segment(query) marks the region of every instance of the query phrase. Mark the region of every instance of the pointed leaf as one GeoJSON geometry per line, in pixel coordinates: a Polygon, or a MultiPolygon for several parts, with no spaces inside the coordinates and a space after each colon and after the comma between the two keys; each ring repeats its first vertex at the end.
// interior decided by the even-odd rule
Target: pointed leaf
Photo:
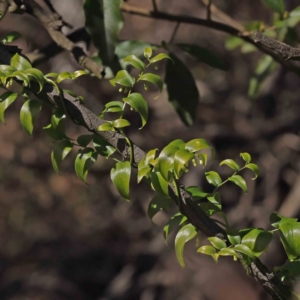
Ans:
{"type": "Polygon", "coordinates": [[[228,180],[235,183],[238,186],[246,193],[247,193],[247,185],[244,179],[239,175],[234,175],[230,177],[229,176],[228,180]]]}
{"type": "Polygon", "coordinates": [[[238,257],[238,255],[235,250],[234,250],[231,248],[224,248],[217,253],[221,256],[231,256],[238,257]]]}
{"type": "Polygon", "coordinates": [[[153,197],[149,204],[148,209],[148,217],[149,217],[151,221],[155,214],[162,210],[169,210],[171,206],[172,202],[172,201],[169,197],[165,197],[160,195],[157,195],[153,197]]]}
{"type": "Polygon", "coordinates": [[[281,224],[279,228],[280,238],[283,245],[286,253],[289,259],[289,260],[293,260],[300,256],[300,222],[296,222],[292,221],[290,222],[285,222],[281,224]]]}
{"type": "MultiPolygon", "coordinates": [[[[146,81],[152,83],[157,86],[160,92],[162,91],[163,87],[163,82],[160,76],[157,75],[152,73],[143,73],[145,74],[140,75],[137,81],[146,81]]],[[[158,97],[157,95],[156,99],[158,97]]]]}
{"type": "Polygon", "coordinates": [[[216,68],[220,69],[224,71],[228,70],[228,67],[226,63],[217,57],[214,53],[209,50],[204,48],[197,45],[189,44],[176,44],[180,49],[189,54],[195,58],[200,62],[202,62],[214,68],[216,68]]]}
{"type": "Polygon", "coordinates": [[[195,81],[191,73],[185,64],[177,58],[174,54],[169,54],[174,63],[168,59],[166,69],[165,83],[166,83],[170,102],[173,106],[180,118],[186,126],[191,126],[194,122],[196,118],[198,103],[199,105],[199,93],[195,83],[195,81]]]}
{"type": "Polygon", "coordinates": [[[177,151],[176,152],[174,156],[174,172],[176,177],[179,178],[182,174],[183,167],[192,159],[194,158],[194,154],[186,150],[182,149],[177,151]]]}
{"type": "Polygon", "coordinates": [[[106,122],[108,123],[105,123],[99,126],[98,129],[100,131],[110,131],[114,130],[112,123],[106,122]]]}
{"type": "Polygon", "coordinates": [[[17,93],[14,93],[10,91],[5,91],[0,97],[0,119],[2,123],[5,123],[5,120],[4,115],[5,111],[16,99],[18,95],[17,93]]]}
{"type": "Polygon", "coordinates": [[[125,64],[126,63],[132,65],[133,67],[140,70],[144,70],[145,69],[145,65],[137,56],[133,55],[128,55],[130,56],[125,57],[122,63],[123,67],[125,64]]]}
{"type": "Polygon", "coordinates": [[[34,68],[31,68],[27,69],[23,72],[29,76],[33,77],[38,83],[40,87],[39,93],[41,91],[44,85],[45,81],[43,73],[39,70],[34,68]]]}
{"type": "Polygon", "coordinates": [[[42,102],[41,101],[33,100],[27,100],[23,105],[20,112],[20,118],[21,124],[26,133],[32,136],[32,134],[34,123],[36,119],[40,112],[42,106],[42,102]]]}
{"type": "Polygon", "coordinates": [[[162,60],[165,59],[170,59],[172,61],[171,57],[168,55],[164,53],[161,53],[159,54],[154,57],[150,59],[150,63],[152,64],[162,60]]]}
{"type": "Polygon", "coordinates": [[[208,239],[212,245],[213,246],[217,249],[220,250],[224,248],[226,248],[226,243],[221,239],[217,237],[209,237],[208,239]]]}
{"type": "Polygon", "coordinates": [[[60,174],[59,169],[59,167],[61,163],[70,152],[71,151],[73,147],[73,143],[67,140],[63,140],[55,144],[53,151],[51,153],[51,157],[52,165],[56,173],[60,174]]]}
{"type": "Polygon", "coordinates": [[[95,148],[95,149],[99,155],[107,157],[111,156],[116,150],[113,146],[112,146],[102,137],[98,135],[94,135],[93,140],[93,144],[95,148]]]}
{"type": "Polygon", "coordinates": [[[84,148],[79,150],[75,160],[75,171],[78,177],[85,183],[86,183],[86,178],[89,171],[96,161],[97,159],[98,154],[91,148],[84,148]]]}
{"type": "Polygon", "coordinates": [[[187,219],[188,218],[180,213],[178,213],[176,214],[170,218],[170,219],[164,227],[164,238],[166,243],[167,243],[167,239],[170,233],[179,226],[184,223],[187,219]]]}
{"type": "Polygon", "coordinates": [[[258,177],[259,173],[259,169],[257,165],[252,163],[250,163],[246,165],[245,168],[247,168],[253,171],[255,175],[255,177],[251,179],[254,180],[258,177]]]}
{"type": "Polygon", "coordinates": [[[197,252],[207,255],[211,255],[216,253],[218,251],[215,248],[209,245],[207,245],[200,247],[197,251],[197,252]]]}
{"type": "Polygon", "coordinates": [[[183,226],[178,232],[175,239],[175,248],[176,254],[179,264],[183,267],[185,267],[185,263],[183,257],[183,253],[185,244],[192,239],[197,236],[197,232],[195,228],[192,224],[188,224],[184,226],[183,226]]]}
{"type": "Polygon", "coordinates": [[[168,196],[169,195],[168,186],[168,181],[165,180],[162,175],[158,172],[151,172],[151,185],[156,192],[160,195],[164,196],[168,196]]]}
{"type": "Polygon", "coordinates": [[[207,197],[209,194],[203,191],[200,187],[196,186],[192,186],[187,188],[186,187],[186,191],[192,196],[193,200],[199,200],[207,197]]]}
{"type": "Polygon", "coordinates": [[[250,163],[251,162],[251,158],[250,154],[245,152],[246,153],[240,153],[241,158],[247,163],[250,163]]]}
{"type": "Polygon", "coordinates": [[[129,185],[131,173],[131,167],[130,162],[126,161],[127,162],[117,162],[116,167],[111,169],[111,174],[110,172],[111,179],[114,185],[118,191],[121,196],[127,201],[130,201],[129,196],[129,185]]]}
{"type": "Polygon", "coordinates": [[[241,243],[241,237],[238,231],[231,228],[227,228],[227,235],[228,239],[232,245],[236,245],[241,243]]]}
{"type": "Polygon", "coordinates": [[[120,71],[119,71],[115,77],[116,78],[111,79],[110,82],[113,86],[117,86],[115,85],[118,84],[122,86],[128,87],[132,88],[135,82],[135,78],[130,75],[126,70],[122,70],[120,71]]]}
{"type": "Polygon", "coordinates": [[[276,228],[279,228],[281,224],[285,223],[286,222],[291,223],[295,223],[299,220],[296,218],[288,218],[284,217],[279,214],[274,212],[270,215],[269,220],[272,226],[276,228]]]}
{"type": "Polygon", "coordinates": [[[148,47],[144,49],[144,56],[149,59],[151,58],[152,54],[152,48],[150,47],[148,47]]]}
{"type": "Polygon", "coordinates": [[[205,175],[208,182],[213,185],[216,186],[220,185],[222,182],[222,180],[218,173],[214,171],[208,171],[210,172],[205,172],[205,175]]]}
{"type": "Polygon", "coordinates": [[[112,122],[112,126],[115,128],[122,128],[127,127],[131,125],[129,121],[125,119],[118,119],[112,122]]]}
{"type": "Polygon", "coordinates": [[[30,63],[27,59],[22,56],[18,55],[20,54],[16,54],[12,57],[11,62],[11,66],[17,69],[18,70],[24,71],[33,67],[31,65],[30,63]]]}
{"type": "Polygon", "coordinates": [[[146,101],[143,96],[139,93],[131,93],[128,97],[124,98],[123,99],[124,102],[127,103],[139,113],[141,117],[142,121],[142,126],[138,129],[142,129],[145,125],[147,121],[148,117],[148,106],[146,101]]]}
{"type": "Polygon", "coordinates": [[[263,2],[267,7],[275,12],[280,13],[278,14],[283,14],[285,10],[285,8],[284,1],[282,0],[262,0],[263,2]]]}
{"type": "Polygon", "coordinates": [[[93,140],[93,135],[91,134],[89,135],[82,135],[77,138],[77,142],[80,146],[85,147],[93,140]]]}
{"type": "Polygon", "coordinates": [[[250,248],[248,246],[240,244],[236,244],[238,245],[235,245],[233,249],[244,254],[249,257],[253,259],[255,258],[254,254],[250,248]]]}
{"type": "Polygon", "coordinates": [[[239,171],[240,169],[240,167],[234,160],[230,159],[225,159],[227,160],[223,160],[220,164],[220,166],[225,164],[226,165],[230,167],[232,169],[236,171],[239,171]]]}

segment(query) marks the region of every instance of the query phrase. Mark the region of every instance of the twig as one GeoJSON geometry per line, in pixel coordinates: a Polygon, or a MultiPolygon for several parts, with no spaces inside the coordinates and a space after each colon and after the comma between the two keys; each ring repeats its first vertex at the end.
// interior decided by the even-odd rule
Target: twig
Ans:
{"type": "Polygon", "coordinates": [[[153,10],[157,12],[158,10],[156,2],[156,0],[152,0],[153,10]]]}
{"type": "Polygon", "coordinates": [[[180,22],[177,22],[172,34],[172,35],[169,41],[169,44],[173,43],[175,37],[177,33],[178,29],[180,25],[180,22]]]}
{"type": "Polygon", "coordinates": [[[208,1],[207,6],[207,20],[211,20],[211,12],[212,0],[208,0],[207,3],[208,1]]]}

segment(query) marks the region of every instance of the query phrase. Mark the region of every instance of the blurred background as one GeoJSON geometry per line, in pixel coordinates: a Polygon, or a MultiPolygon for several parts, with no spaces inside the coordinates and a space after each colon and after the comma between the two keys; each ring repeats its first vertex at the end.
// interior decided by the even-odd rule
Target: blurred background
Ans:
{"type": "MultiPolygon", "coordinates": [[[[147,207],[154,194],[146,184],[137,185],[132,180],[130,204],[124,201],[112,185],[109,175],[113,162],[100,157],[89,173],[87,186],[77,178],[74,169],[75,151],[61,164],[61,177],[54,172],[50,158],[53,142],[42,129],[49,121],[51,110],[45,105],[35,127],[33,138],[28,137],[21,127],[18,113],[23,102],[20,98],[6,113],[6,124],[0,126],[0,299],[19,300],[143,300],[270,299],[258,283],[248,276],[242,266],[230,258],[222,258],[217,265],[209,256],[197,254],[194,242],[187,244],[184,255],[187,266],[184,270],[178,264],[174,249],[174,234],[170,236],[168,246],[163,242],[163,227],[176,208],[167,213],[161,212],[155,216],[152,224],[147,215],[147,207]]],[[[230,225],[237,229],[254,226],[271,229],[268,218],[274,210],[287,217],[300,217],[300,140],[299,136],[300,124],[299,110],[300,78],[295,74],[277,65],[263,83],[258,98],[248,97],[249,82],[263,54],[258,52],[241,53],[240,48],[230,51],[225,48],[227,34],[199,26],[180,24],[172,43],[196,44],[209,49],[228,65],[228,72],[214,69],[171,47],[178,57],[188,65],[195,79],[201,97],[195,124],[188,128],[184,126],[169,103],[166,90],[154,101],[157,92],[154,88],[144,94],[150,109],[149,121],[142,133],[137,129],[140,125],[139,117],[132,113],[128,117],[133,124],[128,134],[136,144],[146,151],[155,148],[161,149],[172,140],[181,138],[187,141],[194,138],[205,138],[216,148],[216,160],[208,165],[207,170],[213,169],[225,177],[231,174],[228,167],[218,167],[221,160],[231,158],[241,163],[238,153],[249,152],[262,171],[259,179],[251,182],[252,172],[245,173],[249,191],[247,196],[233,184],[226,185],[220,190],[230,225]]],[[[14,42],[31,58],[37,49],[53,49],[55,55],[42,59],[35,66],[46,72],[74,71],[81,68],[69,54],[63,51],[57,52],[48,34],[38,21],[27,15],[7,15],[1,22],[1,36],[12,30],[19,31],[25,38],[14,42]]],[[[149,19],[124,13],[125,23],[120,35],[120,40],[134,39],[156,44],[170,40],[176,24],[166,21],[149,19]]],[[[65,87],[84,97],[87,106],[98,115],[108,101],[121,99],[122,95],[106,81],[85,75],[75,81],[63,83],[65,87]]],[[[259,1],[215,0],[214,4],[243,25],[254,20],[261,20],[272,26],[272,12],[259,1]]],[[[84,17],[81,0],[52,0],[54,7],[73,28],[64,30],[68,34],[84,26],[84,17]]],[[[169,13],[205,18],[206,10],[202,2],[197,0],[182,1],[159,0],[158,8],[169,13]]],[[[284,263],[285,254],[276,237],[266,254],[262,254],[262,261],[271,269],[284,263]]],[[[207,188],[202,167],[192,168],[182,181],[187,185],[198,185],[207,188]]],[[[87,130],[67,122],[67,135],[75,139],[87,130]]],[[[152,9],[151,1],[129,0],[129,5],[152,9]]],[[[96,49],[87,43],[85,34],[79,43],[91,56],[96,49]]],[[[285,0],[287,9],[292,10],[300,3],[295,0],[285,0]]],[[[159,74],[164,76],[163,62],[159,74]]],[[[299,34],[299,25],[294,31],[299,34]]]]}

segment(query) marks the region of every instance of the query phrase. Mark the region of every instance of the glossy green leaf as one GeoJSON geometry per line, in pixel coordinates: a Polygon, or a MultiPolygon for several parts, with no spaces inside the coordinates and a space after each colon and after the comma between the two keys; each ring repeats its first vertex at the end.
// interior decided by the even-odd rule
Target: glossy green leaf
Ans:
{"type": "Polygon", "coordinates": [[[216,55],[214,53],[207,49],[194,44],[176,44],[181,50],[189,54],[195,58],[200,62],[202,62],[214,68],[217,68],[223,70],[228,70],[228,68],[227,64],[223,61],[216,55]]]}
{"type": "Polygon", "coordinates": [[[226,243],[221,239],[217,237],[209,237],[208,239],[212,245],[214,247],[219,250],[224,249],[222,248],[226,248],[226,243]]]}
{"type": "Polygon", "coordinates": [[[114,130],[112,123],[106,122],[108,123],[101,124],[98,128],[99,131],[110,131],[114,130]]]}
{"type": "Polygon", "coordinates": [[[5,111],[16,99],[18,95],[17,93],[14,93],[10,91],[5,91],[0,97],[0,119],[2,123],[5,123],[5,120],[4,115],[5,111]]]}
{"type": "Polygon", "coordinates": [[[197,251],[197,252],[207,255],[211,255],[216,253],[218,251],[215,248],[209,245],[207,245],[200,247],[197,251]]]}
{"type": "Polygon", "coordinates": [[[242,244],[247,246],[252,250],[255,255],[255,256],[259,256],[262,252],[266,250],[270,242],[272,241],[273,237],[273,233],[269,232],[267,232],[261,229],[255,228],[245,235],[242,239],[242,244]]]}
{"type": "Polygon", "coordinates": [[[250,163],[246,165],[245,168],[247,168],[253,171],[255,175],[255,177],[251,179],[254,180],[258,177],[259,173],[259,169],[257,165],[252,163],[250,163]]]}
{"type": "Polygon", "coordinates": [[[39,114],[42,107],[42,102],[37,100],[27,100],[23,105],[20,112],[20,121],[22,126],[26,133],[32,136],[32,134],[34,123],[36,119],[39,114]]]}
{"type": "Polygon", "coordinates": [[[202,139],[198,138],[200,139],[194,139],[186,143],[185,148],[187,150],[194,153],[205,149],[212,149],[212,148],[208,143],[206,140],[202,139]]]}
{"type": "Polygon", "coordinates": [[[275,212],[274,212],[270,215],[269,220],[269,221],[273,227],[278,228],[279,228],[280,225],[286,222],[291,223],[295,223],[299,220],[296,218],[288,218],[284,217],[281,215],[275,212]]]}
{"type": "Polygon", "coordinates": [[[112,155],[116,150],[113,146],[112,146],[102,137],[98,135],[94,135],[93,138],[93,144],[95,149],[99,155],[107,157],[112,155]]]}
{"type": "Polygon", "coordinates": [[[164,53],[161,53],[155,56],[156,57],[151,58],[149,62],[152,64],[162,60],[165,59],[170,59],[172,61],[171,57],[168,55],[164,53]]]}
{"type": "Polygon", "coordinates": [[[119,71],[115,77],[116,78],[111,79],[110,82],[113,86],[117,86],[115,85],[118,84],[122,86],[129,87],[129,88],[133,87],[133,86],[135,82],[135,78],[130,75],[126,70],[122,70],[120,71],[119,71]]]}
{"type": "Polygon", "coordinates": [[[120,59],[124,58],[129,55],[134,55],[138,57],[139,57],[143,56],[145,47],[146,48],[149,47],[153,49],[155,49],[157,48],[153,46],[148,43],[142,41],[134,40],[127,40],[117,44],[115,48],[115,53],[118,57],[120,59]]]}
{"type": "Polygon", "coordinates": [[[90,148],[84,148],[79,150],[75,160],[75,171],[77,175],[82,181],[86,183],[86,178],[89,171],[96,161],[97,159],[98,154],[97,153],[94,149],[90,148]]]}
{"type": "Polygon", "coordinates": [[[72,74],[69,72],[63,72],[57,77],[56,82],[59,83],[63,81],[63,80],[72,79],[72,74]]]}
{"type": "Polygon", "coordinates": [[[112,126],[115,128],[122,128],[130,126],[130,122],[128,120],[124,119],[116,119],[118,120],[114,120],[112,123],[112,126]]]}
{"type": "Polygon", "coordinates": [[[18,54],[16,54],[12,57],[11,62],[11,66],[17,69],[18,70],[24,71],[33,67],[31,65],[30,63],[27,59],[22,56],[18,54]]]}
{"type": "Polygon", "coordinates": [[[222,182],[222,180],[218,173],[214,171],[208,171],[210,172],[205,172],[205,175],[208,182],[213,185],[216,186],[220,185],[222,182]]]}
{"type": "Polygon", "coordinates": [[[39,93],[42,90],[44,85],[45,81],[43,73],[39,70],[34,68],[31,68],[27,69],[23,72],[29,76],[33,77],[38,83],[40,88],[39,93]]]}
{"type": "Polygon", "coordinates": [[[284,1],[282,0],[262,0],[263,3],[270,9],[275,12],[280,13],[278,14],[283,14],[285,12],[285,8],[284,1]]]}
{"type": "Polygon", "coordinates": [[[251,161],[251,157],[249,153],[245,152],[244,153],[240,153],[241,158],[247,163],[250,163],[251,161]]]}
{"type": "Polygon", "coordinates": [[[187,164],[188,164],[190,160],[194,158],[194,154],[184,149],[183,149],[176,151],[176,152],[174,156],[174,173],[177,178],[181,177],[181,176],[183,172],[183,167],[187,164]]]}
{"type": "Polygon", "coordinates": [[[65,125],[66,117],[64,113],[61,110],[57,109],[59,110],[55,110],[51,117],[51,124],[43,128],[47,133],[49,136],[55,140],[67,139],[67,137],[65,133],[65,125]]]}
{"type": "Polygon", "coordinates": [[[231,256],[238,257],[238,255],[236,251],[231,248],[224,248],[217,253],[221,256],[231,256]]]}
{"type": "Polygon", "coordinates": [[[104,113],[108,112],[111,113],[122,112],[123,110],[124,103],[120,101],[111,101],[106,104],[102,112],[99,117],[102,118],[104,117],[104,113]]]}
{"type": "Polygon", "coordinates": [[[144,49],[144,56],[149,59],[151,58],[152,54],[152,48],[150,47],[148,47],[144,49]]]}
{"type": "Polygon", "coordinates": [[[87,74],[87,72],[83,70],[78,70],[73,73],[72,74],[72,79],[75,79],[79,77],[87,74]]]}
{"type": "Polygon", "coordinates": [[[56,80],[58,78],[59,74],[58,73],[54,73],[52,72],[47,74],[43,77],[49,78],[50,77],[51,77],[55,79],[56,80]]]}
{"type": "Polygon", "coordinates": [[[145,69],[145,65],[137,56],[133,55],[128,55],[130,56],[126,56],[123,61],[122,64],[124,67],[125,63],[132,65],[135,68],[140,70],[144,70],[145,69]]]}
{"type": "Polygon", "coordinates": [[[167,86],[167,89],[170,102],[176,111],[183,123],[187,126],[191,126],[194,122],[196,118],[198,103],[199,105],[199,93],[193,77],[187,66],[181,61],[173,54],[169,54],[174,63],[169,60],[167,61],[166,70],[165,82],[167,86]]]}
{"type": "Polygon", "coordinates": [[[289,259],[293,260],[300,256],[300,222],[296,222],[290,221],[292,222],[285,222],[280,224],[279,228],[280,238],[283,245],[286,253],[289,259]]]}
{"type": "Polygon", "coordinates": [[[186,243],[195,237],[196,237],[197,233],[196,229],[195,228],[192,224],[188,224],[184,226],[178,231],[178,232],[175,239],[175,248],[176,254],[178,261],[182,267],[185,267],[185,263],[184,261],[183,254],[184,248],[186,243]]]}
{"type": "Polygon", "coordinates": [[[52,165],[56,173],[60,174],[59,169],[60,164],[71,151],[73,147],[73,143],[72,143],[68,140],[62,140],[55,144],[53,151],[51,153],[51,159],[52,165]]]}
{"type": "Polygon", "coordinates": [[[157,148],[155,149],[150,150],[146,155],[145,160],[146,165],[147,164],[153,164],[156,157],[156,153],[158,149],[157,148]]]}
{"type": "Polygon", "coordinates": [[[182,225],[187,219],[188,218],[180,213],[176,213],[175,215],[170,218],[170,219],[164,227],[164,233],[163,231],[165,241],[167,244],[167,239],[169,235],[174,229],[178,228],[178,226],[182,225]]]}
{"type": "Polygon", "coordinates": [[[6,76],[5,77],[13,76],[11,75],[16,71],[18,70],[13,66],[5,65],[0,65],[0,76],[2,77],[6,76]]]}
{"type": "Polygon", "coordinates": [[[93,139],[93,134],[88,134],[90,135],[82,135],[77,138],[77,142],[80,146],[84,147],[88,146],[88,145],[93,139]]]}
{"type": "Polygon", "coordinates": [[[289,279],[298,279],[300,275],[300,261],[298,260],[296,261],[287,261],[282,267],[278,268],[277,268],[280,272],[276,273],[277,276],[282,278],[282,280],[289,279]]]}
{"type": "Polygon", "coordinates": [[[12,31],[8,33],[2,38],[2,43],[4,44],[12,42],[22,37],[22,36],[19,32],[13,31],[12,31]]]}
{"type": "Polygon", "coordinates": [[[221,165],[225,165],[229,166],[232,169],[236,171],[239,171],[240,169],[240,167],[234,160],[230,159],[225,159],[227,160],[223,160],[220,164],[221,167],[221,165]]]}
{"type": "Polygon", "coordinates": [[[192,196],[193,200],[199,200],[205,198],[210,194],[205,192],[199,187],[197,186],[190,186],[192,187],[188,187],[187,186],[186,191],[192,196]]]}
{"type": "Polygon", "coordinates": [[[146,101],[143,96],[139,93],[131,93],[128,97],[124,98],[123,99],[124,102],[127,103],[140,114],[142,121],[142,126],[138,129],[142,129],[145,125],[147,121],[148,117],[148,106],[146,101]]]}
{"type": "Polygon", "coordinates": [[[119,33],[123,26],[124,22],[123,16],[121,12],[120,7],[123,1],[121,0],[85,0],[83,8],[84,8],[85,20],[85,27],[87,31],[90,35],[94,44],[99,50],[99,54],[104,63],[105,64],[111,66],[115,72],[117,70],[118,60],[114,54],[116,45],[118,41],[118,37],[119,33]],[[114,64],[113,66],[110,64],[114,64]]]}
{"type": "Polygon", "coordinates": [[[238,231],[234,229],[230,228],[227,228],[227,237],[228,239],[232,245],[236,245],[241,243],[241,237],[238,231]]]}
{"type": "Polygon", "coordinates": [[[110,172],[111,179],[114,185],[118,191],[121,196],[127,201],[131,201],[129,199],[129,185],[131,173],[131,167],[130,162],[126,161],[127,162],[118,162],[115,167],[111,169],[111,174],[110,172]]]}
{"type": "MultiPolygon", "coordinates": [[[[151,83],[157,86],[160,92],[162,91],[163,87],[163,83],[161,77],[155,74],[151,73],[143,73],[145,74],[140,75],[137,81],[146,81],[151,83]]],[[[156,99],[158,97],[157,95],[156,99]]]]}
{"type": "Polygon", "coordinates": [[[240,244],[236,244],[238,245],[235,245],[233,249],[239,252],[244,254],[252,259],[256,258],[255,257],[254,253],[252,251],[248,246],[240,244]]]}
{"type": "Polygon", "coordinates": [[[167,196],[169,195],[168,186],[168,181],[165,180],[161,174],[162,173],[156,172],[151,172],[151,185],[156,192],[160,195],[167,196]]]}
{"type": "Polygon", "coordinates": [[[172,199],[168,197],[165,197],[161,195],[157,195],[153,197],[149,204],[147,213],[150,220],[160,211],[165,210],[169,210],[171,206],[172,202],[172,199]]]}
{"type": "Polygon", "coordinates": [[[30,80],[28,75],[23,71],[15,71],[11,76],[19,80],[23,81],[23,85],[26,86],[30,86],[30,80]]]}
{"type": "Polygon", "coordinates": [[[150,175],[151,169],[149,166],[140,167],[140,163],[144,163],[141,161],[140,161],[138,169],[138,174],[137,181],[139,184],[144,177],[148,177],[150,175]]]}
{"type": "Polygon", "coordinates": [[[208,157],[206,153],[199,153],[201,154],[196,154],[197,157],[199,157],[200,163],[203,167],[203,168],[207,165],[208,157]]]}
{"type": "Polygon", "coordinates": [[[172,142],[165,147],[161,152],[158,158],[158,167],[161,174],[165,180],[169,181],[172,177],[173,170],[174,168],[174,157],[176,152],[181,149],[184,149],[185,144],[183,140],[179,139],[177,139],[172,142]]]}
{"type": "Polygon", "coordinates": [[[239,175],[234,175],[230,177],[229,176],[228,180],[234,183],[238,186],[246,193],[247,193],[247,185],[244,179],[239,175]]]}

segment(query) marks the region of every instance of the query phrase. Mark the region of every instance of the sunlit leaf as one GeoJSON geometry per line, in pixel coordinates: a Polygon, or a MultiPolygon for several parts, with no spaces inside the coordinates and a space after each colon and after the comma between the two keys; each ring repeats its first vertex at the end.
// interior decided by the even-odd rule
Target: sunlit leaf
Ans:
{"type": "Polygon", "coordinates": [[[228,239],[232,245],[236,245],[241,243],[241,237],[238,231],[234,229],[230,228],[227,228],[227,235],[228,239]]]}
{"type": "Polygon", "coordinates": [[[209,245],[206,245],[201,247],[196,251],[203,254],[210,255],[215,254],[217,251],[214,247],[209,245]]]}
{"type": "Polygon", "coordinates": [[[158,172],[151,172],[151,185],[156,192],[160,195],[167,196],[169,195],[168,188],[168,181],[165,180],[162,175],[158,172]]]}
{"type": "Polygon", "coordinates": [[[125,63],[129,64],[136,68],[136,69],[143,70],[145,69],[145,65],[137,56],[133,55],[128,55],[130,56],[125,57],[122,63],[123,67],[125,64],[125,63]]]}
{"type": "Polygon", "coordinates": [[[240,153],[241,158],[247,163],[250,163],[251,161],[251,157],[249,153],[243,152],[245,153],[240,153]]]}
{"type": "Polygon", "coordinates": [[[101,124],[98,128],[99,131],[112,131],[114,129],[112,123],[106,122],[108,123],[101,124]]]}
{"type": "Polygon", "coordinates": [[[44,85],[45,81],[43,73],[39,70],[34,68],[31,68],[27,69],[23,72],[29,76],[33,77],[38,83],[40,88],[39,92],[41,91],[44,85]]]}
{"type": "Polygon", "coordinates": [[[84,148],[79,150],[75,160],[75,171],[77,175],[82,181],[86,183],[86,178],[89,171],[96,161],[97,159],[98,154],[97,153],[94,149],[90,148],[84,148]]]}
{"type": "Polygon", "coordinates": [[[187,186],[186,191],[192,196],[193,200],[199,200],[205,198],[210,194],[205,192],[199,187],[197,186],[190,186],[192,187],[188,187],[187,186]]]}
{"type": "Polygon", "coordinates": [[[31,66],[30,62],[27,59],[20,55],[16,53],[12,58],[10,63],[12,67],[16,68],[18,70],[24,71],[33,67],[31,66]]]}
{"type": "Polygon", "coordinates": [[[220,166],[222,165],[226,165],[230,167],[232,169],[236,171],[239,171],[240,167],[234,160],[230,159],[225,159],[227,160],[223,160],[220,164],[220,166]]]}
{"type": "MultiPolygon", "coordinates": [[[[145,73],[141,75],[140,75],[137,81],[146,81],[152,83],[157,86],[160,92],[161,92],[163,87],[163,83],[161,77],[155,74],[151,73],[145,73]]],[[[158,97],[157,95],[156,99],[158,97]]]]}
{"type": "Polygon", "coordinates": [[[229,176],[228,180],[234,183],[238,186],[246,193],[247,193],[247,185],[244,179],[239,175],[234,175],[230,177],[229,176]]]}
{"type": "Polygon", "coordinates": [[[168,197],[165,197],[161,195],[157,195],[153,197],[149,204],[147,214],[151,221],[155,214],[162,210],[169,210],[171,206],[173,200],[168,197]]]}
{"type": "Polygon", "coordinates": [[[17,93],[14,93],[10,91],[5,91],[0,97],[0,118],[1,122],[5,123],[5,120],[4,115],[5,111],[16,99],[18,95],[17,93]]]}
{"type": "Polygon", "coordinates": [[[12,31],[8,33],[2,38],[2,43],[4,44],[15,41],[16,40],[22,37],[22,36],[19,32],[13,31],[12,31]]]}
{"type": "Polygon", "coordinates": [[[255,175],[255,177],[251,179],[254,180],[258,177],[259,173],[259,169],[257,165],[252,163],[250,163],[246,165],[245,168],[247,168],[253,171],[255,175]]]}
{"type": "Polygon", "coordinates": [[[270,222],[273,227],[278,228],[279,228],[280,225],[286,222],[291,223],[295,223],[299,220],[296,218],[288,218],[284,217],[281,215],[275,212],[274,212],[270,215],[269,220],[270,222]]]}
{"type": "Polygon", "coordinates": [[[162,60],[165,59],[170,59],[172,61],[171,57],[168,55],[164,53],[161,53],[159,54],[154,57],[150,59],[150,63],[152,64],[162,60]]]}
{"type": "Polygon", "coordinates": [[[56,173],[60,174],[59,169],[59,167],[61,163],[68,154],[69,154],[73,147],[73,143],[72,143],[68,140],[62,140],[55,144],[54,148],[51,154],[51,157],[52,165],[56,173]]]}
{"type": "Polygon", "coordinates": [[[130,126],[130,122],[128,120],[124,119],[116,119],[118,120],[114,120],[112,123],[112,126],[115,128],[122,128],[130,126]]]}
{"type": "Polygon", "coordinates": [[[293,260],[300,256],[300,223],[298,222],[294,222],[293,220],[290,222],[284,222],[280,224],[279,228],[280,238],[283,245],[286,253],[289,259],[293,260]]]}
{"type": "Polygon", "coordinates": [[[150,47],[148,47],[144,49],[144,56],[149,59],[151,58],[152,54],[152,48],[150,47]]]}
{"type": "Polygon", "coordinates": [[[129,185],[131,173],[131,167],[130,162],[126,161],[127,162],[118,162],[115,167],[111,169],[111,174],[110,172],[111,179],[114,185],[118,191],[121,196],[127,201],[130,201],[129,196],[129,185]]]}
{"type": "Polygon", "coordinates": [[[174,173],[178,179],[181,176],[183,168],[190,160],[194,158],[194,154],[184,149],[183,149],[176,151],[176,152],[174,156],[174,173]]]}
{"type": "Polygon", "coordinates": [[[195,228],[192,224],[188,224],[184,226],[178,231],[178,232],[175,239],[175,248],[176,254],[178,261],[182,267],[185,267],[185,263],[184,261],[183,254],[184,248],[186,243],[195,237],[196,237],[197,233],[196,229],[195,228]]]}
{"type": "Polygon", "coordinates": [[[214,247],[217,249],[222,250],[220,249],[226,248],[226,243],[221,239],[217,237],[209,237],[208,239],[213,246],[214,247]]]}
{"type": "Polygon", "coordinates": [[[93,138],[93,144],[95,149],[99,155],[104,156],[110,156],[117,150],[112,146],[102,137],[98,135],[94,135],[93,138]]]}
{"type": "Polygon", "coordinates": [[[233,249],[244,254],[249,257],[253,259],[255,258],[254,254],[250,248],[248,246],[240,244],[236,244],[238,245],[235,245],[233,249]]]}
{"type": "Polygon", "coordinates": [[[122,70],[120,71],[119,71],[115,77],[116,78],[111,79],[110,82],[113,86],[117,86],[115,85],[118,84],[122,86],[129,87],[129,88],[133,87],[133,86],[135,82],[135,78],[130,75],[126,70],[122,70]]]}
{"type": "Polygon", "coordinates": [[[22,126],[26,133],[32,136],[32,134],[34,123],[36,119],[39,114],[42,107],[42,102],[37,100],[27,100],[23,105],[20,112],[20,121],[22,126]]]}
{"type": "Polygon", "coordinates": [[[167,239],[170,233],[187,220],[187,217],[183,215],[180,213],[176,213],[175,215],[170,218],[170,219],[164,227],[164,239],[167,244],[167,239]]]}
{"type": "Polygon", "coordinates": [[[217,253],[221,256],[231,256],[238,257],[238,255],[235,250],[234,250],[231,248],[224,248],[217,253]]]}
{"type": "Polygon", "coordinates": [[[213,185],[216,186],[220,185],[222,182],[222,180],[218,173],[214,171],[208,171],[210,172],[205,172],[205,175],[208,182],[213,185]]]}

